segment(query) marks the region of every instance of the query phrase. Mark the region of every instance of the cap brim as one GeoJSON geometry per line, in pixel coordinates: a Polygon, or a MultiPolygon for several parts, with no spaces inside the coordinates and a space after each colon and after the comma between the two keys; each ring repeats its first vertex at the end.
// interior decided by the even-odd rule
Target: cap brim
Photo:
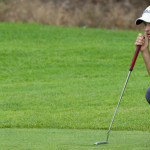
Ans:
{"type": "Polygon", "coordinates": [[[136,26],[137,25],[141,24],[144,20],[142,18],[138,18],[135,22],[136,26]]]}

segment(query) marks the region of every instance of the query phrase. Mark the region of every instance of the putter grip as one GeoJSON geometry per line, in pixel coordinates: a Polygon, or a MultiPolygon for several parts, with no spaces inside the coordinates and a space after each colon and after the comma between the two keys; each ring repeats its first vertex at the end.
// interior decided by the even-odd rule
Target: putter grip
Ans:
{"type": "Polygon", "coordinates": [[[138,55],[141,47],[141,45],[140,45],[138,46],[137,46],[133,59],[129,70],[132,71],[136,61],[138,55]]]}

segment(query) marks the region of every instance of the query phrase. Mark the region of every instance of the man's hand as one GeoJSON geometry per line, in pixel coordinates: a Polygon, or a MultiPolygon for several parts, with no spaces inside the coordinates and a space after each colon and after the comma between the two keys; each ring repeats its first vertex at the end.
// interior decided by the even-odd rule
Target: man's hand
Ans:
{"type": "Polygon", "coordinates": [[[144,37],[140,32],[135,43],[136,46],[141,45],[141,52],[146,52],[144,51],[148,50],[149,46],[149,41],[146,31],[144,35],[146,36],[144,37]]]}

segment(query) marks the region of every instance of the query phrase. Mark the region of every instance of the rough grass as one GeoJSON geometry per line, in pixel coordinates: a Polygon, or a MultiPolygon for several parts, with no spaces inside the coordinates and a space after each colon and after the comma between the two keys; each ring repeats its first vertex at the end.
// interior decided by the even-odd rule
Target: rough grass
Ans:
{"type": "MultiPolygon", "coordinates": [[[[122,90],[134,52],[135,48],[133,44],[137,35],[137,31],[126,31],[82,28],[71,28],[47,26],[31,24],[22,24],[0,23],[1,32],[0,46],[0,79],[1,83],[0,88],[0,128],[10,128],[14,127],[23,128],[54,128],[99,129],[108,129],[111,120],[122,90]]],[[[139,55],[136,65],[132,73],[120,106],[115,122],[113,126],[113,130],[135,130],[150,131],[149,112],[149,106],[146,101],[144,96],[146,90],[149,85],[149,79],[141,55],[139,55]]]]}

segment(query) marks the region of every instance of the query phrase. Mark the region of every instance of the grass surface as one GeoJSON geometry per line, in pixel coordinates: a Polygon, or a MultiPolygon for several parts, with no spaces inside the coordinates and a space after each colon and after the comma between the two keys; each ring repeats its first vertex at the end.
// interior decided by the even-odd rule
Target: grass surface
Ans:
{"type": "MultiPolygon", "coordinates": [[[[68,138],[68,142],[71,138],[63,132],[67,131],[58,129],[91,129],[108,130],[112,118],[128,73],[128,72],[135,50],[134,42],[138,33],[137,31],[125,31],[100,29],[74,28],[47,26],[32,24],[26,24],[0,23],[1,36],[0,37],[0,128],[56,128],[56,141],[61,131],[68,138]]],[[[142,135],[147,136],[148,132],[144,131],[150,131],[150,123],[149,116],[150,108],[144,97],[146,91],[149,85],[149,78],[145,68],[144,63],[140,54],[138,58],[134,69],[131,75],[113,125],[112,130],[125,130],[120,134],[125,134],[125,139],[131,144],[128,139],[130,132],[126,132],[126,130],[136,130],[145,132],[132,132],[136,135],[130,138],[139,137],[137,144],[140,140],[142,145],[142,135]]],[[[92,142],[100,137],[99,134],[105,135],[103,131],[92,131],[88,130],[89,134],[94,134],[92,142]]],[[[12,135],[21,131],[24,137],[27,130],[15,130],[0,129],[4,133],[10,131],[12,135]]],[[[43,132],[47,132],[48,130],[35,130],[30,130],[32,136],[34,137],[34,131],[41,135],[39,141],[44,136],[43,132]]],[[[6,134],[3,139],[4,141],[8,138],[6,134]]],[[[83,139],[90,137],[84,134],[83,139]]],[[[70,135],[74,130],[68,130],[70,135]]],[[[123,141],[117,141],[115,146],[123,141]]],[[[121,132],[116,132],[117,136],[121,132]]],[[[93,145],[91,148],[96,149],[93,145]]],[[[77,144],[81,144],[83,140],[77,144]]],[[[85,145],[89,142],[85,141],[85,145]]],[[[11,142],[7,144],[12,145],[11,142]]],[[[136,139],[134,141],[136,145],[136,139]]]]}
{"type": "Polygon", "coordinates": [[[112,131],[110,137],[109,144],[105,145],[99,145],[97,146],[93,144],[98,141],[94,141],[96,140],[105,141],[106,136],[106,132],[105,131],[89,130],[76,130],[60,129],[62,130],[56,129],[0,129],[0,149],[5,150],[37,150],[91,150],[97,150],[101,149],[106,150],[134,150],[132,149],[139,150],[149,150],[150,146],[149,140],[150,136],[150,132],[132,131],[112,131]]]}

